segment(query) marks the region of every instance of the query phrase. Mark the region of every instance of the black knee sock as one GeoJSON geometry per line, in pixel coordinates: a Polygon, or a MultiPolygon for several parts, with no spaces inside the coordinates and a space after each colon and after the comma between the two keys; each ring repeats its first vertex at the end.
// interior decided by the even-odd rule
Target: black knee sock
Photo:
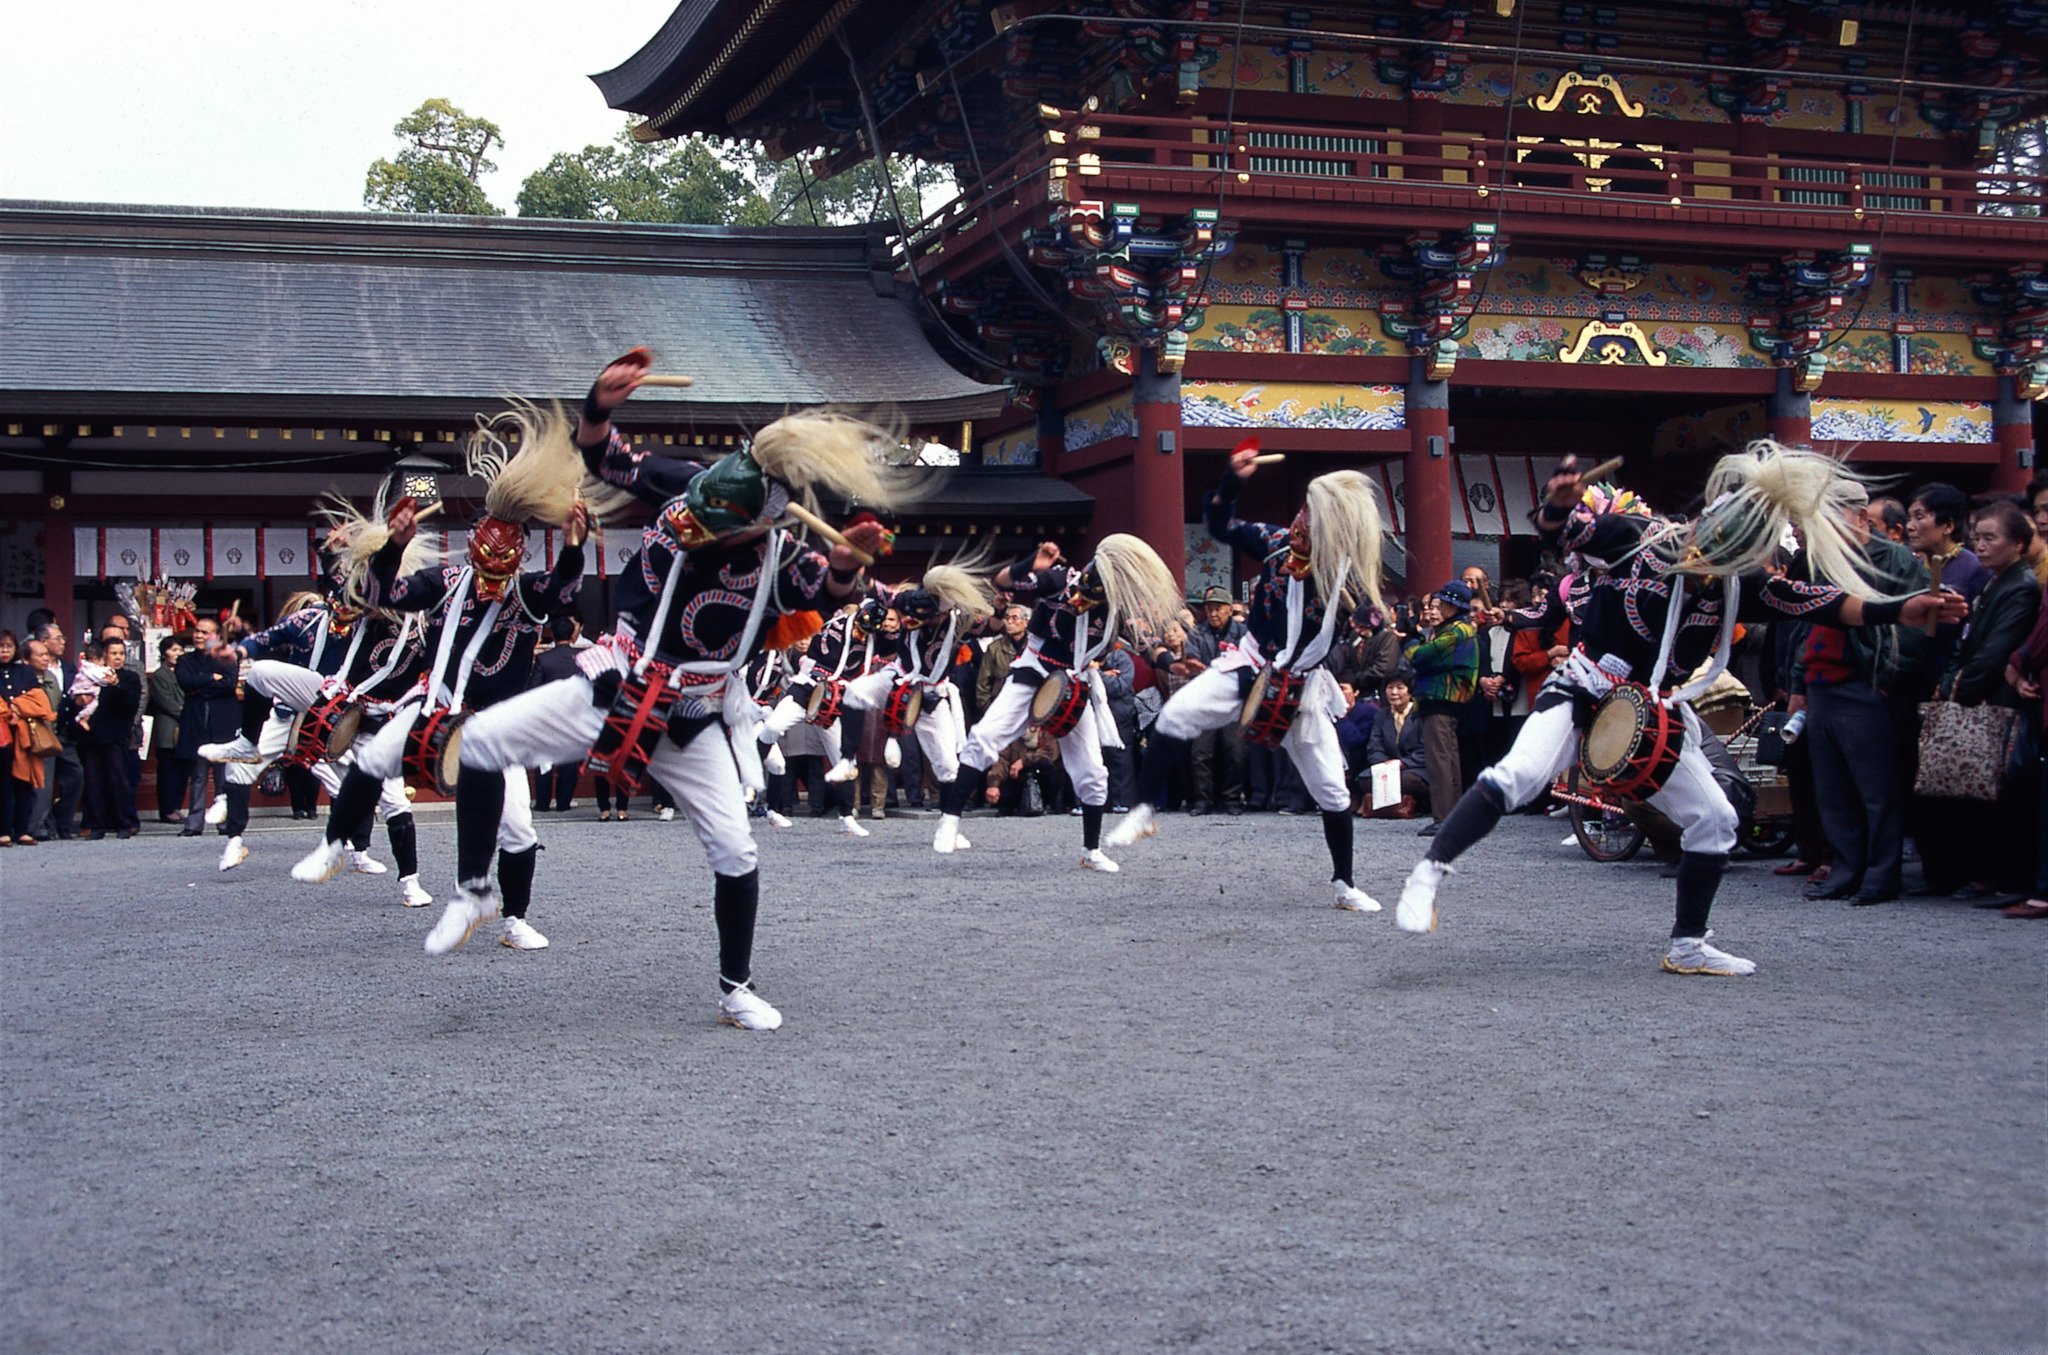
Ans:
{"type": "Polygon", "coordinates": [[[1331,856],[1333,872],[1332,880],[1353,885],[1354,857],[1353,816],[1347,811],[1326,811],[1321,813],[1325,838],[1331,856]]]}
{"type": "Polygon", "coordinates": [[[1671,937],[1703,937],[1707,931],[1708,917],[1728,859],[1728,855],[1683,852],[1678,866],[1676,885],[1676,915],[1671,937]]]}
{"type": "Polygon", "coordinates": [[[410,811],[391,817],[385,825],[397,872],[401,878],[417,876],[418,869],[416,821],[410,811]]]}
{"type": "Polygon", "coordinates": [[[853,779],[833,784],[829,788],[832,792],[832,799],[838,815],[842,817],[853,817],[856,811],[856,783],[853,779]]]}
{"type": "Polygon", "coordinates": [[[757,870],[740,877],[715,875],[714,916],[718,933],[720,980],[721,992],[728,992],[748,982],[751,976],[751,955],[758,904],[759,877],[757,870]]]}
{"type": "Polygon", "coordinates": [[[375,823],[375,813],[373,809],[363,814],[350,837],[351,846],[357,851],[368,851],[375,823]]]}
{"type": "Polygon", "coordinates": [[[1084,836],[1084,849],[1091,851],[1098,849],[1100,845],[1101,830],[1105,811],[1104,805],[1089,805],[1083,804],[1082,809],[1084,836]]]}
{"type": "Polygon", "coordinates": [[[456,785],[456,811],[458,835],[457,879],[461,886],[470,887],[480,883],[487,887],[490,881],[491,857],[504,804],[505,788],[503,775],[466,768],[456,785]]]}
{"type": "Polygon", "coordinates": [[[333,795],[325,835],[328,843],[338,843],[361,822],[363,815],[373,812],[381,789],[381,781],[352,766],[344,773],[341,785],[333,795]]]}
{"type": "Polygon", "coordinates": [[[1141,762],[1137,793],[1140,802],[1158,807],[1164,803],[1171,772],[1190,745],[1189,741],[1166,736],[1158,732],[1155,726],[1147,751],[1141,762]]]}
{"type": "Polygon", "coordinates": [[[239,836],[246,830],[250,816],[250,803],[253,787],[249,785],[238,785],[230,782],[225,790],[228,812],[222,830],[226,836],[239,836]]]}
{"type": "Polygon", "coordinates": [[[1499,791],[1482,778],[1459,799],[1440,827],[1425,855],[1427,859],[1440,863],[1448,863],[1491,832],[1505,812],[1505,802],[1499,791]]]}
{"type": "Polygon", "coordinates": [[[241,707],[241,722],[240,733],[252,743],[257,742],[261,729],[270,716],[273,708],[273,701],[259,693],[252,687],[245,687],[241,707]]]}
{"type": "Polygon", "coordinates": [[[979,774],[969,775],[973,770],[963,764],[960,771],[953,781],[945,783],[941,786],[940,805],[943,814],[957,816],[963,813],[972,786],[979,781],[979,774]]]}
{"type": "Polygon", "coordinates": [[[537,844],[522,851],[515,852],[500,850],[498,855],[497,873],[502,915],[507,918],[524,918],[530,902],[538,852],[541,848],[537,844]]]}

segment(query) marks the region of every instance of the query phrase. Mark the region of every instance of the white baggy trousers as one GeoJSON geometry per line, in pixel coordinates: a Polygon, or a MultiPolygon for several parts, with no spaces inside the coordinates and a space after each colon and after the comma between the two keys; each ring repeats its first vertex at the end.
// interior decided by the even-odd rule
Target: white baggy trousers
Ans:
{"type": "MultiPolygon", "coordinates": [[[[1351,806],[1342,751],[1335,733],[1331,703],[1333,696],[1341,698],[1328,671],[1319,668],[1310,672],[1298,711],[1281,744],[1321,811],[1348,812],[1351,806]]],[[[1206,668],[1166,702],[1155,723],[1155,733],[1189,742],[1206,732],[1239,722],[1244,702],[1239,693],[1238,674],[1244,666],[1206,668]]]]}

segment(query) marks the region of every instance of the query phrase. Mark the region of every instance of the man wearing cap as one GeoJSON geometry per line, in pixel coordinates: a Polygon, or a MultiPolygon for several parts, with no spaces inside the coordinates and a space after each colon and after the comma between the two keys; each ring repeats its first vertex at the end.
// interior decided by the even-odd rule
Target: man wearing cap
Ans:
{"type": "MultiPolygon", "coordinates": [[[[1190,753],[1191,781],[1189,814],[1206,814],[1219,804],[1232,816],[1243,813],[1249,754],[1236,722],[1205,732],[1192,741],[1190,753]]],[[[1238,648],[1246,633],[1245,623],[1233,617],[1234,598],[1226,587],[1210,586],[1201,596],[1199,606],[1201,618],[1187,637],[1186,657],[1199,665],[1192,671],[1199,673],[1238,648]]]]}
{"type": "Polygon", "coordinates": [[[1433,821],[1421,830],[1422,836],[1433,836],[1462,792],[1458,731],[1460,713],[1477,689],[1479,660],[1476,630],[1467,616],[1472,602],[1471,590],[1455,580],[1424,599],[1419,618],[1424,630],[1405,644],[1404,659],[1414,674],[1412,690],[1422,724],[1433,821]]]}

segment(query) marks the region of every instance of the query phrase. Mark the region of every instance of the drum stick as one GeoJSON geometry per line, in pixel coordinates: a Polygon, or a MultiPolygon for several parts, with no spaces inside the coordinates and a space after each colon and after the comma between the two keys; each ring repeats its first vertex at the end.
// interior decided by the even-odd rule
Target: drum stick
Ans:
{"type": "Polygon", "coordinates": [[[444,506],[443,501],[437,501],[416,510],[414,519],[416,524],[441,511],[444,506]]]}
{"type": "MultiPolygon", "coordinates": [[[[1930,576],[1930,586],[1928,592],[1938,598],[1941,593],[1941,583],[1943,564],[1942,559],[1929,555],[1927,559],[1930,576]]],[[[1925,634],[1932,636],[1936,635],[1939,622],[1939,612],[1926,621],[1924,627],[1925,634]]]]}
{"type": "Polygon", "coordinates": [[[1282,463],[1285,459],[1285,454],[1279,453],[1257,455],[1252,460],[1252,465],[1268,465],[1282,463]]]}
{"type": "Polygon", "coordinates": [[[648,374],[641,377],[639,383],[644,386],[686,388],[694,385],[694,378],[686,375],[672,374],[648,374]]]}
{"type": "Polygon", "coordinates": [[[1598,481],[1620,468],[1625,458],[1621,456],[1616,456],[1600,464],[1580,476],[1581,483],[1587,483],[1598,481]]]}
{"type": "Polygon", "coordinates": [[[844,546],[860,565],[866,566],[875,563],[872,556],[849,543],[843,534],[801,504],[792,500],[787,507],[790,514],[808,526],[834,545],[844,546]]]}

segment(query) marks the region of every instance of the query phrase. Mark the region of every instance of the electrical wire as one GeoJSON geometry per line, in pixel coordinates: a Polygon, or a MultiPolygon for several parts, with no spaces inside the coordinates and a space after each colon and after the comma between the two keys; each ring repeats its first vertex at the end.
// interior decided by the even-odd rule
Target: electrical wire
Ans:
{"type": "MultiPolygon", "coordinates": [[[[1892,130],[1886,170],[1887,180],[1894,180],[1898,142],[1903,123],[1906,79],[1910,69],[1913,33],[1918,16],[1918,0],[1910,0],[1901,59],[1900,73],[1895,85],[1895,95],[1892,113],[1892,130]]],[[[1876,286],[1892,209],[1880,209],[1878,234],[1869,268],[1870,276],[1859,298],[1856,311],[1847,324],[1841,327],[1839,337],[1821,346],[1819,351],[1825,353],[1846,342],[1849,336],[1861,321],[1876,286]]],[[[1888,182],[1886,187],[1897,187],[1888,182]]]]}
{"type": "MultiPolygon", "coordinates": [[[[1529,9],[1529,4],[1523,4],[1518,11],[1502,141],[1501,178],[1496,191],[1498,198],[1493,234],[1494,248],[1503,249],[1501,230],[1507,208],[1509,180],[1514,162],[1513,122],[1518,103],[1520,62],[1524,47],[1524,25],[1529,9]]],[[[1478,306],[1490,289],[1491,278],[1504,256],[1495,256],[1483,273],[1478,294],[1468,303],[1473,315],[1478,314],[1478,306]]]]}
{"type": "Polygon", "coordinates": [[[1031,377],[984,352],[955,332],[926,293],[909,245],[910,235],[896,194],[887,154],[877,128],[875,116],[850,43],[842,26],[834,32],[847,59],[849,75],[861,107],[872,154],[886,190],[899,235],[905,242],[905,268],[911,275],[914,290],[939,330],[958,351],[984,366],[1019,382],[1029,382],[1031,377]]]}

